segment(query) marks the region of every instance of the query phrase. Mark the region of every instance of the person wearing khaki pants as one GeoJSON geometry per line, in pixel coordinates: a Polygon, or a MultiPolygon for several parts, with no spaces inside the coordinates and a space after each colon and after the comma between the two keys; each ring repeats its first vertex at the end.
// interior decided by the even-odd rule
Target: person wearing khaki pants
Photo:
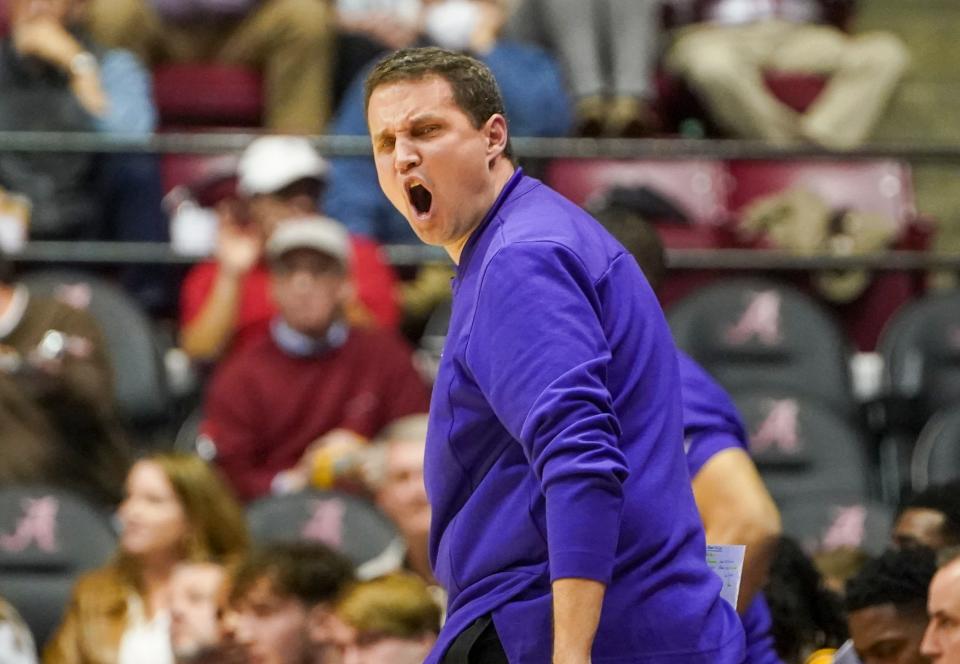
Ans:
{"type": "Polygon", "coordinates": [[[331,112],[332,73],[334,61],[334,13],[327,0],[256,0],[245,2],[219,0],[89,0],[88,23],[92,35],[102,44],[129,49],[151,64],[167,62],[213,61],[256,67],[264,72],[266,91],[265,125],[277,132],[314,134],[323,131],[331,112]],[[247,4],[246,9],[236,7],[247,4]]]}
{"type": "Polygon", "coordinates": [[[782,144],[810,142],[836,149],[852,148],[863,143],[868,137],[908,66],[909,56],[903,44],[893,35],[879,32],[853,36],[831,26],[815,23],[793,22],[774,17],[735,24],[720,24],[704,21],[679,29],[667,53],[666,66],[671,72],[684,78],[695,92],[704,99],[714,119],[726,130],[739,137],[761,139],[782,144]],[[763,83],[764,70],[825,75],[829,80],[824,90],[805,113],[800,115],[777,100],[763,83]]]}

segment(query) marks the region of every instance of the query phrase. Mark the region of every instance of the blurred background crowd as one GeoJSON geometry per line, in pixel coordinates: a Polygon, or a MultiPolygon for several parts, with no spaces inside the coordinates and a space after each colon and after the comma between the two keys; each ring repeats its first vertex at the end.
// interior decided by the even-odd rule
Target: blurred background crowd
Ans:
{"type": "Polygon", "coordinates": [[[704,368],[740,413],[734,428],[747,450],[733,465],[690,464],[694,490],[711,543],[748,543],[745,599],[763,596],[770,609],[768,662],[960,662],[960,529],[960,297],[954,281],[960,235],[958,80],[960,8],[945,0],[163,0],[0,0],[0,598],[0,663],[421,662],[442,623],[443,594],[432,578],[427,548],[430,514],[421,477],[429,392],[446,331],[452,263],[423,249],[381,192],[367,150],[324,149],[366,132],[362,81],[378,57],[402,46],[431,45],[472,53],[490,67],[502,88],[513,136],[545,140],[518,144],[523,168],[592,212],[633,252],[660,295],[678,346],[704,368]],[[207,142],[231,137],[236,149],[206,149],[207,142]]]}

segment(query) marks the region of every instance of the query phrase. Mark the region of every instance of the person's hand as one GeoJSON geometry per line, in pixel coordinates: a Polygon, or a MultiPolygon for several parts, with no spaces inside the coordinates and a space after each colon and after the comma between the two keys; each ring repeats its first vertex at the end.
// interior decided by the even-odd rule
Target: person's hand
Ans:
{"type": "Polygon", "coordinates": [[[305,476],[319,488],[328,488],[337,483],[357,483],[363,481],[362,461],[367,445],[367,440],[354,432],[344,429],[335,429],[320,437],[309,446],[292,472],[295,477],[305,476]]]}
{"type": "Polygon", "coordinates": [[[260,239],[256,233],[242,225],[237,216],[236,208],[228,203],[222,203],[217,209],[220,220],[217,242],[216,258],[222,269],[232,276],[242,276],[248,273],[260,259],[262,248],[260,239]]]}
{"type": "Polygon", "coordinates": [[[68,72],[73,58],[85,50],[81,44],[58,22],[48,19],[35,19],[20,23],[14,26],[12,33],[14,49],[21,55],[35,57],[68,72]]]}

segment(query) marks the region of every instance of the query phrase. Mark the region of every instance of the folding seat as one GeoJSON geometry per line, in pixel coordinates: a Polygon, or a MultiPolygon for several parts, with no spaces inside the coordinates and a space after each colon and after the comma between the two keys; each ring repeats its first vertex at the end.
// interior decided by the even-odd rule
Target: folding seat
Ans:
{"type": "Polygon", "coordinates": [[[115,549],[116,537],[107,516],[77,496],[59,489],[41,486],[0,488],[0,595],[16,607],[33,633],[37,645],[41,647],[60,623],[76,578],[82,573],[105,564],[115,549]]]}
{"type": "Polygon", "coordinates": [[[915,431],[935,412],[960,400],[960,291],[948,291],[931,295],[902,307],[882,332],[878,349],[884,358],[885,374],[885,391],[910,417],[897,419],[915,431]]]}
{"type": "Polygon", "coordinates": [[[812,299],[792,287],[770,281],[755,279],[730,279],[714,283],[675,304],[668,312],[668,319],[677,345],[686,351],[722,384],[732,391],[769,388],[782,390],[826,404],[843,417],[855,418],[858,414],[850,383],[847,342],[837,325],[812,299]]]}
{"type": "Polygon", "coordinates": [[[614,188],[628,188],[647,187],[656,191],[676,204],[694,226],[718,226],[726,220],[726,175],[724,165],[717,161],[694,159],[663,161],[580,159],[558,159],[550,163],[544,179],[546,183],[577,204],[586,207],[598,204],[614,188]]]}
{"type": "Polygon", "coordinates": [[[58,298],[74,306],[87,309],[100,325],[107,343],[107,351],[115,376],[115,391],[119,412],[126,422],[139,431],[145,431],[166,425],[171,412],[171,398],[160,348],[150,320],[136,301],[114,284],[102,278],[76,271],[50,268],[25,274],[21,280],[34,293],[58,298]]]}
{"type": "Polygon", "coordinates": [[[960,400],[935,414],[923,428],[913,450],[910,469],[911,484],[914,491],[921,491],[930,485],[939,484],[960,478],[960,400]]]}
{"type": "Polygon", "coordinates": [[[310,491],[296,494],[266,497],[256,501],[247,508],[247,520],[254,541],[261,545],[275,542],[304,540],[321,542],[342,553],[353,561],[361,578],[372,578],[401,568],[406,550],[403,540],[390,520],[376,509],[370,502],[351,494],[332,491],[310,491]]]}
{"type": "Polygon", "coordinates": [[[261,123],[263,104],[263,83],[261,74],[253,69],[216,63],[195,63],[162,64],[153,70],[154,94],[162,127],[169,128],[182,126],[193,127],[258,127],[261,123]]]}
{"type": "Polygon", "coordinates": [[[744,420],[749,437],[751,455],[773,498],[783,508],[794,504],[840,502],[848,501],[856,503],[867,500],[873,493],[871,471],[864,438],[858,429],[825,405],[784,390],[753,388],[732,393],[735,403],[744,420]]]}

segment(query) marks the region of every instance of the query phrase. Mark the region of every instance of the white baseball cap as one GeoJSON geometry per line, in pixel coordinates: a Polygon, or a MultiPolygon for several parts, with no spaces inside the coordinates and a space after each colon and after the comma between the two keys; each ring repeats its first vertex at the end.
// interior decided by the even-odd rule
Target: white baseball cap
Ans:
{"type": "Polygon", "coordinates": [[[295,249],[311,249],[336,258],[346,268],[350,266],[351,246],[348,230],[340,223],[328,217],[314,215],[290,220],[280,224],[268,239],[266,246],[266,256],[271,262],[275,262],[288,252],[295,249]]]}
{"type": "Polygon", "coordinates": [[[257,139],[250,143],[241,156],[237,169],[238,179],[238,191],[245,196],[274,193],[295,182],[305,178],[324,179],[329,169],[329,163],[321,157],[307,138],[292,136],[265,136],[257,139]]]}

